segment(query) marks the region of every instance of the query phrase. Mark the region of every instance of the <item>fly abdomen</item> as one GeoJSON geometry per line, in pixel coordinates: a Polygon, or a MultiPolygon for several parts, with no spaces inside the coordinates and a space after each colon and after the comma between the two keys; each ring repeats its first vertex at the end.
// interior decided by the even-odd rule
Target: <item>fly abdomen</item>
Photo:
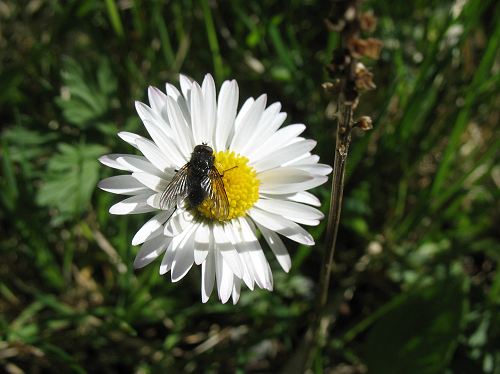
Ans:
{"type": "Polygon", "coordinates": [[[187,198],[189,204],[192,208],[196,208],[197,207],[204,201],[207,196],[205,195],[207,195],[205,191],[201,186],[201,184],[197,186],[191,186],[187,198]]]}

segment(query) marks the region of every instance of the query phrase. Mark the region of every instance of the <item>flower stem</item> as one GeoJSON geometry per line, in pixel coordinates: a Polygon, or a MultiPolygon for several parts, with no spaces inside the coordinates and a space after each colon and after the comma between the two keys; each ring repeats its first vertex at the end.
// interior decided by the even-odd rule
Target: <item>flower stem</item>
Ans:
{"type": "Polygon", "coordinates": [[[327,302],[328,293],[330,281],[337,236],[340,219],[343,193],[345,169],[349,146],[351,141],[352,115],[353,111],[352,104],[343,104],[342,112],[338,122],[337,131],[335,152],[332,181],[332,192],[328,218],[326,242],[323,263],[321,270],[317,306],[317,314],[321,314],[327,302]]]}
{"type": "Polygon", "coordinates": [[[283,369],[281,373],[293,374],[306,372],[312,365],[317,352],[323,347],[326,341],[328,325],[331,319],[325,312],[327,309],[328,295],[336,243],[341,211],[344,183],[345,170],[348,151],[351,140],[351,132],[353,124],[353,104],[349,102],[339,103],[339,108],[342,107],[338,120],[335,152],[333,169],[332,184],[332,192],[329,211],[326,242],[319,282],[319,288],[316,301],[315,310],[310,326],[306,334],[303,342],[292,359],[283,369]]]}
{"type": "Polygon", "coordinates": [[[344,184],[344,179],[347,156],[351,140],[351,131],[353,123],[353,104],[349,102],[339,103],[339,108],[341,112],[338,120],[334,161],[332,180],[331,199],[330,203],[327,227],[327,233],[319,283],[319,287],[313,320],[311,326],[307,339],[306,353],[304,363],[304,369],[311,368],[316,353],[326,344],[328,326],[331,318],[325,314],[327,307],[329,289],[334,256],[341,212],[344,184]]]}

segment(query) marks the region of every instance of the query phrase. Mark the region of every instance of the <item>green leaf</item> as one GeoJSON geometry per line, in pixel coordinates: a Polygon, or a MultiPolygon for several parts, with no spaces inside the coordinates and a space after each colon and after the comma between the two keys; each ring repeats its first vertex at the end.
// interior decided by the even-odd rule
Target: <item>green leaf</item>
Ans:
{"type": "Polygon", "coordinates": [[[448,279],[436,283],[430,286],[418,288],[397,297],[400,299],[393,308],[377,321],[369,332],[363,350],[365,360],[370,373],[389,373],[424,374],[443,373],[447,367],[454,351],[461,331],[462,323],[466,310],[465,294],[463,288],[463,282],[458,279],[448,279]]]}
{"type": "MultiPolygon", "coordinates": [[[[49,355],[52,359],[55,358],[63,363],[67,365],[71,368],[71,372],[84,374],[86,372],[76,361],[75,357],[68,353],[64,350],[56,345],[46,343],[42,345],[43,351],[49,355]]],[[[64,368],[64,365],[60,365],[64,368]]]]}
{"type": "Polygon", "coordinates": [[[24,75],[22,67],[21,69],[13,67],[7,68],[4,66],[2,66],[2,71],[0,71],[0,87],[3,87],[0,91],[0,103],[3,105],[15,104],[22,101],[24,96],[21,88],[23,80],[24,75]]]}
{"type": "Polygon", "coordinates": [[[200,0],[206,27],[206,33],[208,40],[209,45],[213,60],[215,77],[216,80],[219,84],[222,80],[224,75],[224,68],[222,58],[220,51],[219,44],[217,37],[217,34],[210,7],[207,0],[200,0]]]}
{"type": "Polygon", "coordinates": [[[55,208],[59,211],[60,215],[56,218],[54,223],[63,221],[76,216],[84,212],[88,205],[98,179],[98,166],[97,157],[105,153],[107,148],[99,145],[91,145],[81,144],[76,146],[72,146],[67,144],[59,144],[59,153],[54,156],[49,160],[45,182],[40,189],[37,196],[37,201],[40,205],[55,208]]]}
{"type": "Polygon", "coordinates": [[[3,177],[0,181],[0,200],[3,206],[5,206],[8,210],[12,211],[14,209],[19,193],[17,186],[17,183],[9,148],[4,138],[2,144],[3,156],[1,159],[1,170],[3,177]]]}
{"type": "Polygon", "coordinates": [[[117,88],[117,81],[112,72],[110,64],[108,60],[102,60],[102,61],[97,71],[97,79],[98,87],[104,94],[108,95],[112,95],[116,92],[117,88]]]}
{"type": "Polygon", "coordinates": [[[15,163],[19,163],[22,169],[23,173],[26,177],[37,177],[40,173],[40,169],[36,162],[52,152],[52,148],[50,145],[57,137],[57,133],[45,133],[18,126],[7,128],[2,134],[2,139],[5,143],[3,146],[8,148],[10,160],[15,163]]]}
{"type": "Polygon", "coordinates": [[[119,37],[123,37],[124,33],[124,30],[116,2],[113,0],[106,0],[106,3],[107,9],[111,24],[115,32],[119,37]]]}
{"type": "Polygon", "coordinates": [[[491,303],[498,305],[500,305],[500,272],[497,271],[494,279],[490,289],[488,293],[488,297],[491,303]]]}
{"type": "Polygon", "coordinates": [[[89,76],[82,67],[74,59],[66,58],[64,64],[61,74],[64,85],[61,96],[56,99],[56,104],[62,109],[64,118],[70,123],[75,125],[83,129],[93,127],[99,128],[99,122],[103,120],[110,111],[112,98],[116,96],[117,85],[117,81],[111,69],[109,61],[104,59],[101,62],[94,77],[89,76]]]}

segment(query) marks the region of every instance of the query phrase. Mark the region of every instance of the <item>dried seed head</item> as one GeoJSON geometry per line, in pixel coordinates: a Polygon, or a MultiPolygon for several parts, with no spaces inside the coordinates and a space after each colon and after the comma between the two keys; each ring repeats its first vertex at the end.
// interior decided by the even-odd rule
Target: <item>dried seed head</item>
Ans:
{"type": "Polygon", "coordinates": [[[377,25],[377,18],[374,16],[372,11],[367,11],[369,12],[365,12],[360,15],[359,20],[360,26],[363,31],[370,32],[370,33],[374,31],[377,25]]]}
{"type": "Polygon", "coordinates": [[[336,79],[332,82],[326,82],[322,84],[322,86],[324,90],[327,94],[336,94],[340,92],[340,80],[338,79],[336,79]]]}
{"type": "Polygon", "coordinates": [[[356,7],[351,5],[346,10],[344,14],[344,18],[347,22],[351,22],[355,19],[356,15],[356,7]]]}
{"type": "Polygon", "coordinates": [[[368,116],[363,116],[359,118],[359,119],[354,125],[354,126],[359,128],[364,131],[367,131],[372,129],[373,128],[373,124],[372,119],[368,116]]]}
{"type": "Polygon", "coordinates": [[[346,24],[345,20],[343,19],[332,20],[330,19],[325,19],[324,22],[326,27],[328,31],[333,32],[341,32],[344,28],[346,24]]]}
{"type": "Polygon", "coordinates": [[[363,63],[358,62],[355,67],[355,80],[356,88],[361,92],[371,90],[377,87],[376,86],[373,81],[373,74],[367,69],[363,63]]]}
{"type": "Polygon", "coordinates": [[[338,32],[344,31],[347,24],[353,21],[356,17],[356,8],[352,5],[350,1],[333,1],[332,7],[329,14],[327,19],[325,21],[326,26],[329,31],[338,32]]]}
{"type": "Polygon", "coordinates": [[[379,57],[382,46],[382,42],[379,40],[374,38],[362,39],[355,37],[348,40],[348,47],[354,57],[358,58],[361,57],[366,57],[374,59],[378,59],[379,57]]]}
{"type": "Polygon", "coordinates": [[[330,82],[326,82],[322,83],[322,86],[325,91],[327,91],[327,92],[332,90],[334,86],[334,84],[330,82]]]}
{"type": "Polygon", "coordinates": [[[330,101],[327,106],[325,110],[325,117],[331,120],[336,119],[338,114],[338,110],[337,105],[334,101],[330,101]]]}

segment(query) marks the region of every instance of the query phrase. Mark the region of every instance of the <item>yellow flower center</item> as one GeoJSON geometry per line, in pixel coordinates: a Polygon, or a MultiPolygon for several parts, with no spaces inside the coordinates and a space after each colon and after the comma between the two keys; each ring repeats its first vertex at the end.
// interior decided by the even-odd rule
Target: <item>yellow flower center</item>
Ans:
{"type": "Polygon", "coordinates": [[[245,157],[230,151],[220,151],[215,154],[215,165],[222,177],[226,194],[229,202],[229,213],[226,217],[222,217],[214,210],[212,201],[206,198],[197,209],[200,214],[209,219],[214,219],[222,221],[227,220],[231,220],[232,218],[244,216],[248,210],[253,206],[258,199],[259,195],[259,181],[256,176],[256,171],[247,164],[249,160],[245,157]]]}

